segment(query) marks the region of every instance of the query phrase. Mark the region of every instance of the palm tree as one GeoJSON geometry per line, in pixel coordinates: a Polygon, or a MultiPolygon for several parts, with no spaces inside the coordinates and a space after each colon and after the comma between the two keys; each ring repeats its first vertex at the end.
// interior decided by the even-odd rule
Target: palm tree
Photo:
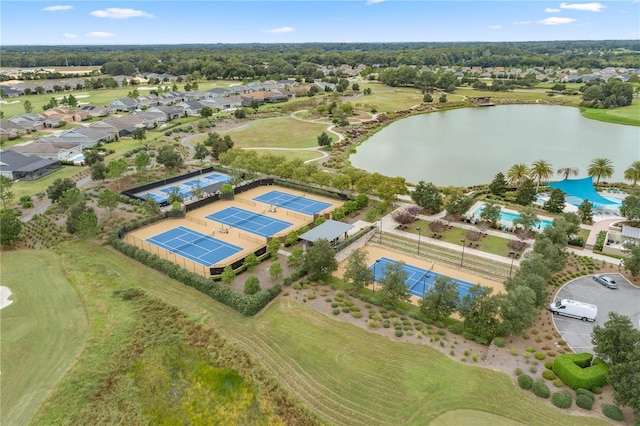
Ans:
{"type": "Polygon", "coordinates": [[[576,167],[562,167],[557,170],[557,174],[562,175],[566,181],[570,175],[571,176],[577,176],[580,170],[576,167]]]}
{"type": "Polygon", "coordinates": [[[637,183],[640,179],[640,161],[634,161],[624,172],[624,177],[625,179],[633,182],[633,186],[635,187],[637,183]]]}
{"type": "Polygon", "coordinates": [[[514,164],[507,172],[508,183],[511,185],[519,186],[529,177],[530,171],[529,167],[523,163],[518,164],[514,164]]]}
{"type": "Polygon", "coordinates": [[[596,191],[601,178],[608,178],[612,176],[614,171],[614,168],[610,159],[604,158],[595,158],[589,165],[587,169],[588,176],[596,177],[596,191]]]}
{"type": "Polygon", "coordinates": [[[532,163],[532,165],[530,173],[530,177],[537,180],[536,192],[538,192],[541,181],[546,181],[553,176],[554,172],[552,167],[550,163],[544,159],[540,159],[532,163]]]}

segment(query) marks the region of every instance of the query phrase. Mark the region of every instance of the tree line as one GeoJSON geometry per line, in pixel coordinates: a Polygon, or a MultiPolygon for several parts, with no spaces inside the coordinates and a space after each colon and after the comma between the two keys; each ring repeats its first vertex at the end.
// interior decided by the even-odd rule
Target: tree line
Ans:
{"type": "MultiPolygon", "coordinates": [[[[304,64],[335,66],[344,64],[386,67],[413,66],[549,67],[593,68],[616,67],[640,67],[640,43],[636,40],[618,40],[614,41],[565,41],[496,43],[478,42],[456,43],[319,43],[187,45],[123,46],[2,46],[2,66],[14,67],[64,66],[68,63],[75,66],[102,66],[108,63],[131,64],[139,72],[171,73],[177,75],[189,74],[198,71],[204,78],[219,78],[224,76],[228,67],[235,69],[235,77],[256,77],[281,74],[286,75],[304,64]]],[[[122,65],[122,72],[126,71],[130,65],[122,65]]]]}

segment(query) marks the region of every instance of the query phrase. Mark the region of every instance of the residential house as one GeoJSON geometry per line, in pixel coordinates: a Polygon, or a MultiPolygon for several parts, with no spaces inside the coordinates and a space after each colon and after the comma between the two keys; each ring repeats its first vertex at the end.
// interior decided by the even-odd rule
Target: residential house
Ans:
{"type": "Polygon", "coordinates": [[[21,136],[25,131],[22,127],[8,120],[4,119],[0,119],[0,140],[10,140],[15,139],[21,136]]]}
{"type": "Polygon", "coordinates": [[[165,123],[172,120],[179,118],[183,113],[182,109],[177,107],[160,105],[147,109],[144,113],[148,115],[153,115],[158,117],[158,123],[165,123]]]}
{"type": "Polygon", "coordinates": [[[119,131],[116,127],[104,121],[97,121],[84,126],[105,133],[110,134],[113,139],[117,139],[119,131]]]}
{"type": "Polygon", "coordinates": [[[136,129],[141,128],[150,129],[156,126],[158,122],[156,117],[142,113],[136,113],[138,114],[127,115],[119,117],[115,117],[104,120],[104,122],[116,128],[118,137],[126,137],[131,135],[136,129]]]}
{"type": "Polygon", "coordinates": [[[0,85],[0,89],[3,93],[3,97],[14,98],[25,95],[24,94],[24,90],[18,87],[11,85],[0,85]]]}
{"type": "Polygon", "coordinates": [[[64,142],[31,141],[27,143],[13,146],[7,149],[18,152],[24,155],[35,155],[43,158],[63,161],[67,161],[76,156],[82,154],[83,149],[82,145],[64,142]]]}
{"type": "Polygon", "coordinates": [[[75,112],[70,108],[66,106],[59,106],[50,108],[39,114],[47,119],[57,119],[66,122],[71,123],[75,121],[80,121],[81,117],[75,114],[75,112]]]}
{"type": "Polygon", "coordinates": [[[37,140],[40,142],[68,143],[81,146],[83,148],[89,148],[98,144],[107,143],[113,140],[113,136],[108,133],[100,131],[94,128],[82,126],[73,129],[62,131],[56,134],[43,137],[37,140]]]}
{"type": "Polygon", "coordinates": [[[18,115],[9,119],[12,123],[16,124],[25,130],[30,131],[40,130],[44,128],[46,119],[38,114],[30,113],[18,115]]]}
{"type": "Polygon", "coordinates": [[[176,107],[181,108],[184,114],[191,116],[196,116],[200,115],[200,111],[204,106],[202,102],[196,101],[189,101],[187,102],[182,102],[176,105],[176,107]]]}
{"type": "Polygon", "coordinates": [[[312,83],[321,89],[321,91],[335,91],[336,89],[336,85],[332,83],[322,82],[314,82],[316,83],[312,83]]]}
{"type": "Polygon", "coordinates": [[[0,151],[0,175],[4,176],[12,180],[33,180],[52,172],[62,166],[60,160],[45,159],[35,155],[24,155],[15,151],[7,150],[5,151],[0,151]]]}
{"type": "Polygon", "coordinates": [[[142,95],[137,98],[136,99],[140,108],[150,107],[153,106],[157,106],[161,104],[159,96],[154,94],[148,94],[146,95],[142,95]]]}
{"type": "Polygon", "coordinates": [[[141,107],[137,100],[133,99],[129,97],[125,97],[123,98],[118,98],[109,103],[107,107],[110,111],[117,112],[117,111],[132,112],[141,107]]]}
{"type": "Polygon", "coordinates": [[[87,120],[92,118],[101,117],[105,117],[109,115],[109,109],[105,107],[99,106],[87,105],[83,105],[75,110],[74,113],[81,121],[87,120]]]}
{"type": "Polygon", "coordinates": [[[256,102],[260,105],[267,103],[285,102],[289,98],[278,91],[274,90],[275,91],[258,91],[246,94],[241,96],[242,100],[241,102],[242,106],[250,106],[256,102]]]}
{"type": "Polygon", "coordinates": [[[205,92],[205,98],[208,99],[221,97],[228,96],[230,92],[226,89],[222,88],[214,88],[205,92]]]}

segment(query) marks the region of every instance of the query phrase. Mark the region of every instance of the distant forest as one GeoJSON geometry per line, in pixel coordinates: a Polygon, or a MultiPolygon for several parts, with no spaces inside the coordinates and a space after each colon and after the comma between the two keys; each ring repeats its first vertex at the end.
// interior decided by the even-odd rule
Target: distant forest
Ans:
{"type": "Polygon", "coordinates": [[[314,43],[292,44],[141,45],[97,46],[4,46],[0,48],[0,66],[5,67],[92,66],[119,65],[125,71],[164,73],[183,75],[196,73],[203,78],[215,78],[224,77],[227,69],[233,69],[236,77],[245,78],[258,78],[269,75],[300,75],[299,67],[310,69],[312,65],[337,66],[344,64],[354,66],[361,64],[372,67],[424,66],[539,67],[574,68],[594,68],[615,67],[640,68],[640,41],[634,40],[608,41],[567,41],[490,43],[486,42],[451,43],[314,43]]]}

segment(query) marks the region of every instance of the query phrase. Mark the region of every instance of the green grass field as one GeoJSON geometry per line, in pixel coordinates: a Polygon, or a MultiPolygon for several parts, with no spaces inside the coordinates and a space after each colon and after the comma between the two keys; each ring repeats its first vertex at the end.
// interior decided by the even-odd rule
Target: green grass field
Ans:
{"type": "Polygon", "coordinates": [[[87,319],[83,305],[74,287],[67,279],[61,270],[59,257],[52,251],[40,250],[23,250],[16,252],[3,252],[1,265],[2,284],[11,288],[13,303],[0,311],[2,343],[0,350],[2,361],[2,373],[0,377],[0,386],[2,390],[0,423],[7,425],[27,425],[51,389],[64,374],[81,349],[87,333],[87,319]]]}
{"type": "MultiPolygon", "coordinates": [[[[373,107],[379,112],[390,112],[409,108],[415,105],[422,103],[423,96],[418,89],[404,88],[393,88],[386,86],[377,84],[375,85],[365,85],[365,87],[371,87],[372,91],[372,95],[364,95],[350,102],[357,108],[366,111],[370,111],[373,107]]],[[[361,85],[361,90],[364,88],[361,85]]]]}
{"type": "MultiPolygon", "coordinates": [[[[301,148],[317,147],[317,137],[328,128],[326,124],[311,123],[299,120],[288,118],[278,118],[276,119],[267,119],[251,123],[246,127],[235,130],[223,132],[219,132],[220,135],[229,135],[232,139],[236,147],[301,148]]],[[[193,144],[204,141],[205,137],[192,140],[193,144]]],[[[338,139],[335,135],[328,133],[333,142],[338,139]]]]}
{"type": "MultiPolygon", "coordinates": [[[[503,256],[507,256],[511,250],[507,245],[510,240],[506,238],[496,237],[498,236],[488,235],[475,242],[480,246],[474,249],[503,256]]],[[[465,238],[467,230],[459,227],[450,228],[438,233],[442,235],[442,241],[448,242],[457,245],[461,245],[461,239],[465,238]]],[[[429,229],[428,222],[423,220],[419,220],[413,223],[412,223],[410,228],[405,231],[417,235],[418,235],[417,227],[422,228],[421,235],[424,237],[428,237],[434,234],[429,229]]]]}
{"type": "MultiPolygon", "coordinates": [[[[140,286],[154,295],[188,313],[195,321],[210,326],[254,355],[292,392],[325,421],[334,424],[425,424],[443,414],[457,410],[477,410],[521,423],[530,423],[567,425],[607,424],[595,418],[576,418],[563,414],[515,388],[508,376],[481,368],[476,368],[453,361],[425,345],[399,343],[349,324],[340,322],[291,300],[277,300],[256,317],[246,318],[234,311],[111,250],[90,243],[76,243],[60,249],[61,259],[77,278],[84,277],[85,284],[80,287],[81,297],[95,286],[102,291],[91,298],[96,305],[89,312],[107,306],[109,295],[114,289],[140,286]]],[[[96,339],[109,336],[107,329],[118,328],[118,316],[108,315],[109,325],[101,324],[102,333],[96,334],[96,339]]],[[[83,357],[77,368],[88,372],[93,365],[86,365],[83,357]]]]}
{"type": "Polygon", "coordinates": [[[629,106],[607,110],[599,109],[595,109],[581,108],[581,112],[584,117],[596,120],[618,124],[640,126],[640,99],[634,99],[631,105],[629,106]]]}

